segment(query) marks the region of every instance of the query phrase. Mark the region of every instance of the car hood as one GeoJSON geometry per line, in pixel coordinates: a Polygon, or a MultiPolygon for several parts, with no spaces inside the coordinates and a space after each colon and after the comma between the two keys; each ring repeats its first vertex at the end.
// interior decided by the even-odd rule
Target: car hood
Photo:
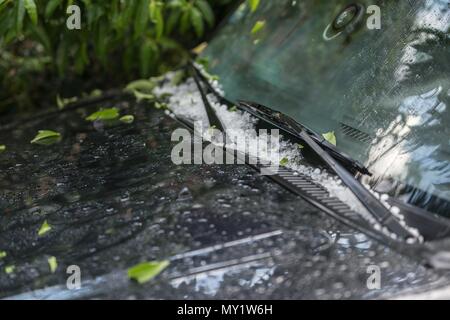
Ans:
{"type": "Polygon", "coordinates": [[[134,124],[95,125],[83,119],[99,106],[82,106],[59,112],[46,112],[26,118],[5,119],[0,130],[0,140],[7,142],[8,150],[0,156],[0,249],[8,255],[0,261],[0,297],[15,299],[78,299],[82,298],[157,299],[345,299],[388,298],[439,289],[448,284],[447,273],[429,269],[327,216],[323,212],[244,165],[174,165],[170,158],[172,147],[171,134],[180,124],[159,110],[124,99],[104,101],[101,106],[119,107],[122,113],[136,115],[134,124]],[[144,285],[129,281],[126,270],[141,261],[170,260],[171,264],[161,275],[144,285]],[[50,146],[33,145],[28,142],[42,129],[51,129],[61,133],[62,139],[58,144],[50,146]],[[68,291],[66,267],[77,264],[81,270],[82,285],[80,290],[68,291]],[[380,271],[381,287],[374,290],[368,282],[374,267],[380,271]],[[38,230],[45,220],[53,229],[44,236],[38,236],[38,230]],[[52,274],[47,261],[50,256],[57,257],[58,269],[52,274]],[[3,270],[6,265],[14,265],[15,271],[7,275],[3,270]]]}

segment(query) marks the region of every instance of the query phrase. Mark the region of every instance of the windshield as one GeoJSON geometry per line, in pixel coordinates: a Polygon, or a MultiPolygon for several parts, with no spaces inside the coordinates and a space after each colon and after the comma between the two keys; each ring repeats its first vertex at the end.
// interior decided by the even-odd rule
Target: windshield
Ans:
{"type": "Polygon", "coordinates": [[[318,133],[334,131],[337,138],[337,148],[365,164],[374,175],[366,181],[377,191],[387,193],[430,211],[450,216],[450,113],[447,109],[450,105],[450,52],[449,39],[450,13],[448,0],[408,1],[361,1],[356,5],[350,5],[351,1],[278,0],[261,2],[260,7],[253,14],[245,3],[231,16],[209,45],[204,54],[209,59],[211,72],[219,76],[227,98],[233,101],[241,99],[252,100],[286,113],[318,133]]]}

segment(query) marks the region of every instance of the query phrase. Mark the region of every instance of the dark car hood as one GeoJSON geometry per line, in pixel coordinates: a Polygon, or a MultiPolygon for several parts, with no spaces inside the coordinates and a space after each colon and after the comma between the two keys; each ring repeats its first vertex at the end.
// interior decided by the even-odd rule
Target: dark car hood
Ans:
{"type": "Polygon", "coordinates": [[[388,298],[407,292],[421,292],[448,285],[446,274],[425,267],[354,230],[342,225],[319,210],[246,166],[230,165],[174,165],[171,161],[171,132],[181,125],[163,113],[144,104],[120,100],[102,104],[120,107],[123,112],[137,116],[133,124],[94,127],[83,118],[97,108],[78,108],[59,113],[43,114],[26,119],[14,119],[0,130],[0,139],[8,144],[7,152],[0,155],[0,249],[9,254],[0,261],[0,298],[38,298],[57,299],[102,298],[196,299],[211,298],[233,299],[364,298],[388,298]],[[145,285],[138,285],[127,278],[127,269],[141,261],[171,260],[169,268],[161,275],[145,285]],[[50,129],[60,132],[63,137],[59,144],[44,147],[29,144],[37,130],[50,129]],[[82,288],[74,291],[66,290],[66,267],[78,264],[82,273],[82,288]],[[381,271],[381,290],[368,290],[368,266],[377,265],[381,271]],[[45,236],[39,237],[37,232],[45,219],[54,228],[45,236]],[[46,262],[49,256],[56,256],[59,266],[53,275],[46,262]],[[2,271],[6,265],[15,265],[15,272],[9,275],[2,271]]]}

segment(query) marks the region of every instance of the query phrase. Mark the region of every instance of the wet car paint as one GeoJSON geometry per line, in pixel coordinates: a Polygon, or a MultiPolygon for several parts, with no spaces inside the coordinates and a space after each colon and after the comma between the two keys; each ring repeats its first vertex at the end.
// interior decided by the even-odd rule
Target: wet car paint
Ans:
{"type": "Polygon", "coordinates": [[[73,299],[94,298],[143,299],[287,299],[310,298],[329,299],[388,298],[404,292],[426,291],[449,284],[447,273],[429,269],[356,231],[342,225],[307,203],[246,166],[230,165],[174,165],[170,158],[172,145],[170,134],[181,125],[148,105],[119,100],[110,102],[109,107],[118,106],[123,113],[136,115],[134,124],[93,125],[83,119],[97,107],[81,108],[47,116],[42,114],[27,120],[13,119],[8,125],[12,130],[0,130],[0,140],[8,142],[8,151],[0,155],[0,250],[7,252],[7,256],[0,260],[0,298],[73,299]],[[140,285],[127,279],[126,270],[140,261],[170,259],[171,265],[161,275],[145,285],[140,285]],[[51,129],[62,133],[62,142],[51,146],[36,146],[28,143],[40,129],[51,129]],[[81,269],[82,289],[71,291],[66,288],[66,267],[77,264],[81,269]],[[368,266],[378,266],[381,271],[381,289],[368,290],[368,266]],[[45,219],[53,228],[48,234],[39,238],[37,231],[45,219]],[[59,265],[54,275],[50,272],[47,260],[50,256],[56,256],[59,265]],[[6,265],[15,265],[15,272],[8,274],[3,272],[6,265]]]}

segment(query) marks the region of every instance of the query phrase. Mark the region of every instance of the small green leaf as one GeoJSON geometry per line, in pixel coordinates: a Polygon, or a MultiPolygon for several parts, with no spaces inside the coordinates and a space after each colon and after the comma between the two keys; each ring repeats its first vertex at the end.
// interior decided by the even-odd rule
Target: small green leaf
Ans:
{"type": "Polygon", "coordinates": [[[149,0],[136,0],[134,1],[138,1],[136,15],[134,22],[135,36],[138,37],[142,36],[145,31],[146,28],[149,20],[148,7],[149,9],[149,0]]]}
{"type": "Polygon", "coordinates": [[[77,101],[78,101],[78,97],[66,98],[61,98],[59,94],[57,94],[56,101],[58,109],[60,110],[64,109],[66,105],[73,103],[77,101]]]}
{"type": "Polygon", "coordinates": [[[89,93],[89,97],[100,97],[103,93],[103,91],[99,89],[95,89],[93,90],[89,93]]]}
{"type": "Polygon", "coordinates": [[[189,23],[191,19],[190,18],[191,10],[185,9],[182,14],[180,21],[180,26],[179,31],[180,29],[181,34],[185,34],[189,28],[190,23],[189,23]]]}
{"type": "Polygon", "coordinates": [[[149,6],[149,12],[150,18],[154,23],[156,19],[157,3],[155,0],[151,0],[149,6]]]}
{"type": "Polygon", "coordinates": [[[325,139],[330,143],[335,146],[337,145],[337,142],[336,137],[334,131],[333,131],[326,133],[322,134],[322,135],[324,138],[325,139]]]}
{"type": "Polygon", "coordinates": [[[206,71],[209,67],[210,62],[208,57],[199,57],[196,59],[196,63],[202,66],[203,66],[203,67],[206,71]]]}
{"type": "Polygon", "coordinates": [[[62,0],[50,0],[47,4],[46,8],[45,9],[45,18],[47,19],[51,17],[54,12],[57,8],[62,2],[62,0]]]}
{"type": "Polygon", "coordinates": [[[34,0],[25,0],[25,8],[30,18],[34,25],[37,25],[38,23],[38,16],[36,4],[34,0]]]}
{"type": "Polygon", "coordinates": [[[137,265],[129,269],[128,270],[128,278],[135,280],[140,284],[146,283],[155,277],[163,271],[171,263],[168,261],[154,261],[150,262],[145,262],[137,265]]]}
{"type": "Polygon", "coordinates": [[[251,31],[251,34],[256,34],[260,31],[265,27],[266,21],[264,20],[260,20],[256,22],[251,31]]]}
{"type": "Polygon", "coordinates": [[[2,259],[6,257],[7,255],[8,254],[4,251],[0,251],[0,259],[2,259]]]}
{"type": "Polygon", "coordinates": [[[228,110],[231,112],[237,112],[238,110],[239,109],[235,106],[232,107],[228,110]]]}
{"type": "Polygon", "coordinates": [[[153,90],[157,85],[156,81],[143,79],[141,80],[137,80],[130,83],[126,86],[125,91],[132,92],[136,90],[139,91],[144,92],[151,93],[153,90]]]}
{"type": "Polygon", "coordinates": [[[300,144],[297,144],[298,148],[300,149],[304,149],[304,146],[300,144]]]}
{"type": "Polygon", "coordinates": [[[177,86],[185,79],[186,75],[186,73],[182,70],[176,72],[171,81],[172,84],[176,86],[177,86]]]}
{"type": "Polygon", "coordinates": [[[200,10],[192,6],[190,15],[191,21],[192,26],[193,26],[197,36],[200,38],[203,35],[204,31],[204,25],[202,15],[203,14],[199,11],[200,10]]]}
{"type": "Polygon", "coordinates": [[[170,34],[174,29],[177,25],[180,19],[181,13],[181,11],[177,10],[171,12],[167,20],[166,26],[165,31],[166,29],[166,34],[170,34]]]}
{"type": "Polygon", "coordinates": [[[152,22],[155,23],[156,39],[160,39],[164,31],[164,19],[162,11],[162,8],[163,4],[159,2],[152,0],[149,5],[149,15],[152,22]]]}
{"type": "Polygon", "coordinates": [[[48,258],[48,262],[51,273],[55,273],[55,272],[57,269],[58,265],[56,257],[52,256],[53,257],[48,258]]]}
{"type": "Polygon", "coordinates": [[[139,102],[144,100],[153,101],[155,100],[155,96],[152,94],[150,94],[142,93],[136,90],[134,90],[133,93],[138,103],[139,102]]]}
{"type": "Polygon", "coordinates": [[[280,160],[280,164],[281,166],[285,166],[288,165],[289,161],[290,160],[286,157],[285,157],[280,160]]]}
{"type": "Polygon", "coordinates": [[[48,224],[47,220],[45,220],[40,228],[38,232],[38,236],[42,236],[49,232],[50,230],[51,232],[52,227],[48,224]]]}
{"type": "Polygon", "coordinates": [[[168,107],[167,104],[163,103],[155,102],[155,105],[154,105],[156,109],[160,109],[164,110],[169,108],[168,107]]]}
{"type": "Polygon", "coordinates": [[[9,265],[11,266],[6,266],[5,269],[4,268],[6,274],[10,274],[14,272],[15,270],[15,266],[13,265],[9,265]]]}
{"type": "Polygon", "coordinates": [[[4,145],[0,145],[0,153],[1,153],[5,151],[6,151],[6,146],[4,145]]]}
{"type": "Polygon", "coordinates": [[[54,131],[48,130],[39,130],[37,135],[36,136],[31,142],[32,144],[36,143],[37,144],[42,143],[44,144],[46,140],[51,139],[58,139],[61,137],[60,133],[54,131]]]}
{"type": "Polygon", "coordinates": [[[134,116],[132,115],[124,115],[126,116],[122,116],[119,120],[124,123],[130,124],[134,122],[134,116]]]}
{"type": "Polygon", "coordinates": [[[108,120],[113,120],[118,118],[119,116],[119,110],[116,108],[109,108],[105,109],[101,109],[87,117],[86,118],[87,121],[95,121],[99,120],[103,121],[108,120]]]}
{"type": "Polygon", "coordinates": [[[58,109],[62,110],[63,109],[65,105],[61,98],[59,94],[57,94],[56,101],[58,109]]]}
{"type": "Polygon", "coordinates": [[[16,10],[15,15],[15,21],[16,31],[18,34],[22,33],[24,19],[26,10],[25,7],[25,0],[17,0],[15,10],[16,10]]]}
{"type": "Polygon", "coordinates": [[[215,19],[213,11],[209,3],[205,0],[198,0],[194,3],[201,12],[205,21],[207,22],[210,27],[213,27],[215,22],[215,19]]]}
{"type": "Polygon", "coordinates": [[[260,2],[260,0],[248,0],[250,6],[251,12],[255,12],[259,6],[260,2]]]}

